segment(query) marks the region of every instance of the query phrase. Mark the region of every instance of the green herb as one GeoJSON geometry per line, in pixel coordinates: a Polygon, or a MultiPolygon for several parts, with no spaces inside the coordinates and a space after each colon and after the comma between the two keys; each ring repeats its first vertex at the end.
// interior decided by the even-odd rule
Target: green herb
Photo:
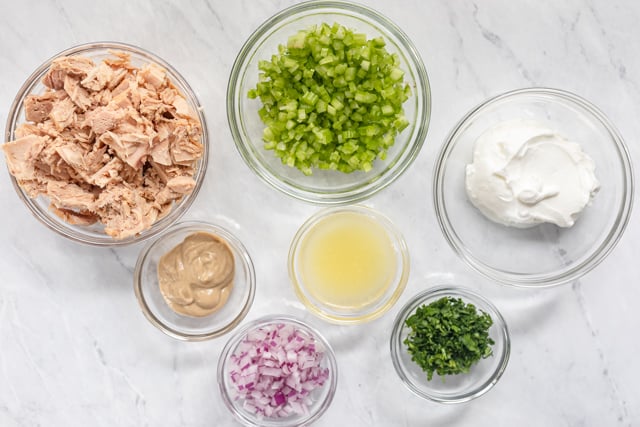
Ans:
{"type": "Polygon", "coordinates": [[[482,310],[478,311],[473,304],[466,304],[461,298],[443,297],[436,301],[418,308],[415,313],[406,319],[405,323],[411,330],[404,342],[414,362],[418,364],[427,374],[427,379],[431,380],[434,372],[441,376],[470,372],[470,368],[482,358],[486,358],[492,355],[491,346],[495,343],[489,336],[489,330],[493,322],[491,316],[482,310]]]}
{"type": "Polygon", "coordinates": [[[260,60],[258,66],[261,72],[256,87],[248,91],[248,97],[252,99],[259,97],[263,105],[258,114],[266,126],[263,131],[264,148],[275,152],[284,164],[297,168],[307,175],[312,174],[312,168],[337,170],[348,174],[355,170],[370,171],[376,158],[384,160],[388,149],[393,145],[396,135],[409,125],[401,105],[410,97],[410,88],[403,80],[404,76],[398,55],[389,53],[385,48],[385,41],[380,37],[368,40],[364,34],[356,33],[337,23],[331,26],[325,23],[313,26],[290,37],[286,46],[280,44],[277,55],[273,55],[270,61],[260,60]]]}

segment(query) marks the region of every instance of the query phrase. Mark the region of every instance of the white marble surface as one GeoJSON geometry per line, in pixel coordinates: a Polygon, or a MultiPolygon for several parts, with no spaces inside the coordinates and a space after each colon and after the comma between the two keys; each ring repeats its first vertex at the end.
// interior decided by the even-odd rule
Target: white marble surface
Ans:
{"type": "MultiPolygon", "coordinates": [[[[622,241],[609,258],[588,275],[572,285],[541,291],[505,288],[485,281],[463,264],[445,242],[436,224],[430,192],[434,157],[450,128],[468,109],[488,97],[512,89],[535,85],[563,88],[590,99],[608,115],[626,139],[634,160],[640,165],[637,137],[640,133],[640,3],[633,1],[544,0],[426,1],[415,0],[373,1],[369,4],[397,22],[413,40],[427,65],[433,92],[433,114],[426,144],[412,167],[389,188],[366,202],[391,216],[405,235],[414,260],[409,285],[399,304],[380,319],[363,326],[337,327],[314,319],[300,308],[290,287],[285,267],[288,245],[298,225],[318,208],[283,196],[257,179],[244,164],[232,143],[224,108],[227,79],[235,55],[254,28],[292,1],[158,1],[2,0],[0,18],[0,121],[4,124],[12,99],[25,78],[45,59],[70,45],[99,40],[118,40],[141,46],[170,61],[187,78],[205,106],[213,148],[204,188],[186,218],[200,218],[229,224],[244,241],[254,259],[258,280],[257,299],[247,319],[274,312],[295,314],[318,325],[335,348],[340,368],[339,388],[332,405],[318,426],[628,426],[640,424],[640,366],[638,261],[640,233],[637,209],[622,241]],[[505,375],[490,393],[468,404],[447,407],[417,399],[398,380],[389,359],[388,336],[394,316],[407,298],[438,280],[452,275],[489,296],[504,313],[512,333],[512,356],[505,375]]],[[[157,331],[140,313],[132,288],[132,271],[140,246],[114,250],[85,247],[56,236],[35,220],[18,200],[3,167],[0,173],[0,232],[3,238],[0,254],[0,426],[227,426],[235,423],[219,398],[215,369],[225,338],[199,343],[178,342],[157,331]]]]}

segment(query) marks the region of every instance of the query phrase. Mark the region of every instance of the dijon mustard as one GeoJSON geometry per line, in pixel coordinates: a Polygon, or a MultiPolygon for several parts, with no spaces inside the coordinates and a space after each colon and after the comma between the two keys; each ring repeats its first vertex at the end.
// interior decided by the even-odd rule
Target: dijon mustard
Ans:
{"type": "Polygon", "coordinates": [[[161,257],[159,261],[157,271],[160,290],[165,300],[171,309],[180,314],[196,317],[207,316],[221,309],[227,301],[233,286],[233,281],[235,273],[235,266],[233,253],[226,241],[215,235],[204,232],[196,232],[186,237],[183,241],[161,257]]]}

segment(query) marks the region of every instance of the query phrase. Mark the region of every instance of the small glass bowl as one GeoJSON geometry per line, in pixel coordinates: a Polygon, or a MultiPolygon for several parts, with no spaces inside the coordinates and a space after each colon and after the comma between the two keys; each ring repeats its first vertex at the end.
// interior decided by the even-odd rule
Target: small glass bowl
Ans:
{"type": "Polygon", "coordinates": [[[507,365],[510,353],[510,336],[504,319],[495,306],[482,296],[464,287],[444,285],[431,288],[418,294],[406,303],[395,319],[390,341],[391,358],[395,369],[401,380],[412,392],[421,397],[439,403],[463,403],[479,397],[491,389],[498,381],[502,375],[507,365]],[[405,322],[408,317],[415,313],[416,309],[424,304],[427,305],[443,297],[461,298],[464,302],[473,304],[476,308],[489,314],[494,322],[489,331],[489,336],[496,342],[492,347],[493,355],[472,366],[469,372],[455,375],[449,375],[443,378],[434,373],[432,380],[427,381],[427,375],[418,364],[412,361],[403,341],[407,338],[410,328],[405,326],[405,322]]]}
{"type": "Polygon", "coordinates": [[[350,324],[365,323],[381,316],[395,304],[406,287],[410,270],[410,259],[408,249],[401,233],[388,218],[375,210],[365,206],[356,205],[341,207],[332,207],[324,209],[311,216],[299,229],[293,239],[289,250],[288,263],[289,276],[297,296],[310,312],[319,317],[334,323],[343,324],[350,324]],[[316,227],[328,219],[346,213],[356,214],[373,221],[385,230],[394,254],[396,269],[385,291],[364,305],[349,307],[333,305],[315,297],[309,290],[302,273],[302,264],[304,260],[301,255],[305,242],[316,227]]]}
{"type": "Polygon", "coordinates": [[[265,182],[284,193],[299,199],[320,204],[347,204],[367,198],[390,184],[404,172],[417,156],[425,140],[431,111],[431,96],[428,78],[424,65],[416,48],[399,27],[377,12],[365,6],[342,1],[308,1],[290,7],[278,13],[266,21],[252,34],[239,53],[231,71],[227,94],[227,113],[232,134],[237,148],[248,166],[265,182]],[[282,164],[272,151],[264,149],[262,137],[264,126],[258,115],[261,101],[248,99],[247,92],[257,84],[259,75],[258,61],[269,58],[278,51],[278,44],[286,44],[288,37],[312,25],[324,22],[340,24],[366,34],[369,39],[380,36],[387,42],[386,49],[391,53],[397,53],[413,96],[404,104],[405,114],[410,124],[396,139],[385,160],[376,160],[370,172],[357,171],[347,174],[336,171],[314,169],[312,176],[306,176],[297,169],[282,164]]]}
{"type": "Polygon", "coordinates": [[[245,425],[259,427],[295,427],[308,425],[319,419],[329,407],[336,392],[338,375],[337,363],[333,349],[323,336],[317,330],[305,323],[292,317],[276,315],[267,315],[251,322],[235,333],[225,346],[219,358],[217,373],[218,382],[221,394],[226,405],[236,418],[245,425]],[[309,410],[308,414],[304,416],[295,414],[285,418],[265,417],[259,417],[243,408],[244,399],[234,399],[234,390],[229,376],[231,357],[239,345],[251,331],[276,324],[283,324],[292,326],[315,341],[317,347],[325,352],[321,367],[328,368],[329,376],[323,386],[312,391],[311,396],[313,403],[309,410]]]}
{"type": "Polygon", "coordinates": [[[619,241],[629,221],[633,199],[633,173],[628,151],[621,137],[607,118],[591,103],[573,94],[559,90],[543,88],[531,88],[509,92],[488,100],[472,110],[456,125],[446,141],[438,157],[434,173],[433,191],[437,219],[447,241],[459,256],[473,268],[490,279],[505,284],[526,287],[543,287],[570,282],[582,276],[603,261],[619,241]],[[499,123],[516,119],[534,120],[580,144],[585,153],[596,163],[595,173],[602,187],[590,204],[585,208],[573,227],[561,228],[551,224],[543,224],[527,229],[507,227],[487,219],[468,199],[465,188],[465,166],[472,163],[475,140],[484,132],[499,123]]]}
{"type": "Polygon", "coordinates": [[[150,228],[137,235],[122,239],[115,239],[104,233],[104,228],[99,222],[90,226],[70,225],[49,210],[49,199],[42,196],[32,199],[27,194],[19,185],[16,179],[10,174],[11,181],[19,197],[35,217],[48,228],[65,237],[77,242],[98,246],[121,246],[139,242],[157,235],[174,223],[184,214],[194,201],[201,187],[207,167],[208,159],[208,135],[204,115],[199,101],[189,85],[173,66],[157,56],[141,48],[119,42],[96,42],[75,46],[58,53],[38,67],[22,86],[14,100],[8,115],[5,132],[5,142],[15,140],[15,129],[21,124],[26,122],[24,104],[25,99],[30,95],[43,93],[45,89],[42,79],[49,69],[54,59],[64,56],[82,56],[90,58],[97,63],[111,56],[109,51],[120,51],[130,55],[131,64],[138,67],[151,63],[156,63],[165,69],[168,77],[184,96],[192,111],[196,112],[202,128],[202,135],[200,141],[204,148],[203,157],[197,161],[194,179],[196,183],[192,192],[176,203],[168,214],[154,223],[150,228]]]}
{"type": "Polygon", "coordinates": [[[183,341],[202,341],[220,336],[232,330],[243,320],[251,307],[254,299],[256,282],[253,263],[243,244],[230,232],[220,226],[203,222],[191,221],[178,223],[160,237],[147,245],[139,254],[134,273],[134,290],[143,314],[153,325],[169,336],[183,341]],[[201,317],[192,317],[179,314],[172,310],[165,300],[160,290],[157,275],[157,270],[159,259],[190,235],[197,232],[206,232],[217,236],[227,242],[234,256],[235,268],[234,285],[226,304],[219,310],[207,316],[201,317]]]}

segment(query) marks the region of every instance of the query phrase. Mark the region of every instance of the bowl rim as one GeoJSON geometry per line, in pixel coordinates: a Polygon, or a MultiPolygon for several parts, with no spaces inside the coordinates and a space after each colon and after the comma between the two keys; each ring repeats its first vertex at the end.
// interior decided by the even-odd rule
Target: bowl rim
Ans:
{"type": "Polygon", "coordinates": [[[490,98],[478,104],[465,114],[451,130],[435,160],[432,189],[435,212],[439,227],[449,245],[460,258],[468,265],[483,276],[504,285],[528,288],[539,288],[550,287],[568,283],[580,278],[600,264],[615,247],[623,235],[631,216],[634,198],[634,176],[633,167],[629,151],[621,135],[604,113],[591,102],[575,94],[565,90],[545,87],[529,87],[508,91],[490,98]],[[541,95],[559,99],[564,102],[578,106],[599,121],[610,135],[624,176],[622,193],[623,197],[613,226],[602,243],[583,261],[562,272],[540,273],[517,273],[501,271],[488,265],[473,256],[460,239],[450,221],[445,208],[443,181],[448,159],[464,126],[480,114],[488,107],[503,100],[529,95],[541,95]]]}
{"type": "Polygon", "coordinates": [[[408,300],[398,313],[394,321],[389,343],[392,363],[398,376],[406,387],[417,396],[442,404],[451,404],[464,403],[482,396],[495,386],[505,371],[509,361],[511,350],[511,339],[507,324],[501,313],[494,304],[485,297],[468,287],[450,284],[439,284],[418,293],[408,300]],[[400,361],[400,353],[402,345],[400,339],[406,318],[428,299],[438,297],[453,296],[462,298],[465,303],[471,303],[481,310],[490,311],[493,321],[503,342],[503,350],[499,356],[500,359],[489,379],[468,392],[450,397],[443,397],[425,391],[416,386],[405,372],[404,366],[400,361]]]}
{"type": "Polygon", "coordinates": [[[268,314],[260,317],[247,323],[231,336],[220,353],[217,368],[217,380],[220,392],[226,407],[237,419],[250,426],[259,427],[265,427],[264,420],[248,418],[238,411],[227,390],[225,371],[230,356],[232,352],[249,331],[259,327],[279,323],[291,324],[309,334],[324,347],[324,353],[326,357],[329,370],[329,378],[323,387],[329,387],[324,400],[318,407],[315,412],[308,417],[291,424],[285,424],[275,421],[265,425],[269,426],[284,425],[295,427],[299,427],[311,424],[319,419],[331,405],[337,389],[338,375],[338,366],[334,350],[326,338],[315,327],[292,315],[276,314],[268,314]]]}
{"type": "Polygon", "coordinates": [[[198,160],[199,164],[195,174],[196,184],[192,192],[185,197],[164,217],[158,220],[148,229],[137,235],[122,239],[115,239],[107,235],[101,236],[91,236],[70,227],[65,223],[59,223],[55,221],[24,192],[13,175],[7,172],[12,184],[18,196],[36,219],[42,224],[59,235],[75,242],[100,247],[115,247],[128,245],[141,242],[156,236],[161,233],[179,220],[194,202],[202,186],[208,165],[209,149],[209,136],[204,112],[200,100],[184,77],[168,62],[146,49],[127,43],[112,41],[97,41],[74,45],[55,54],[39,65],[24,82],[18,91],[9,109],[5,126],[4,143],[13,140],[15,128],[18,124],[22,101],[39,83],[41,78],[51,65],[52,61],[59,57],[80,54],[97,50],[118,50],[138,55],[165,68],[170,75],[171,79],[178,83],[184,91],[183,95],[195,105],[195,112],[202,128],[201,140],[203,147],[203,156],[198,160]],[[164,220],[169,221],[154,229],[153,226],[164,220]]]}
{"type": "Polygon", "coordinates": [[[431,90],[428,76],[424,63],[418,50],[405,32],[388,18],[370,7],[354,2],[330,0],[308,0],[281,10],[262,23],[250,36],[241,48],[234,62],[229,76],[227,88],[227,117],[229,126],[236,148],[246,164],[263,182],[289,196],[310,203],[324,205],[344,205],[361,201],[372,196],[393,183],[415,160],[425,142],[430,122],[431,110],[431,90]],[[407,156],[395,163],[393,167],[385,171],[375,181],[367,181],[359,188],[338,192],[314,191],[300,188],[280,180],[252,156],[240,128],[238,115],[239,103],[235,96],[240,84],[240,76],[258,41],[280,22],[296,14],[318,9],[337,9],[363,15],[381,25],[396,36],[416,70],[416,78],[417,86],[422,88],[420,107],[424,113],[415,124],[417,131],[413,140],[407,141],[407,156]]]}
{"type": "Polygon", "coordinates": [[[253,262],[245,246],[232,232],[222,226],[208,222],[192,220],[177,223],[171,227],[159,237],[149,242],[140,252],[135,265],[133,276],[134,293],[142,312],[149,322],[162,332],[171,337],[183,341],[204,341],[224,335],[234,329],[246,316],[252,307],[256,290],[256,277],[253,262]],[[190,334],[184,332],[164,322],[156,316],[147,303],[145,293],[142,289],[142,271],[152,249],[166,238],[173,236],[190,228],[194,228],[193,232],[206,231],[221,237],[232,247],[236,258],[240,260],[248,273],[247,284],[249,291],[246,298],[243,302],[237,315],[228,323],[210,332],[190,334]]]}
{"type": "Polygon", "coordinates": [[[406,288],[410,274],[411,266],[411,260],[409,250],[403,235],[395,225],[388,217],[377,210],[365,205],[349,205],[345,206],[338,206],[326,207],[307,218],[297,231],[290,244],[287,264],[290,282],[298,299],[309,312],[322,319],[335,324],[351,325],[366,323],[382,316],[395,305],[406,288]],[[303,290],[306,286],[297,279],[296,262],[300,246],[311,229],[321,221],[333,215],[347,212],[351,212],[371,218],[383,227],[391,241],[398,249],[400,274],[397,281],[390,284],[389,289],[393,289],[390,294],[385,293],[376,304],[383,303],[377,309],[357,315],[337,314],[328,311],[321,305],[314,303],[303,290]],[[386,301],[382,297],[387,297],[386,301]]]}

